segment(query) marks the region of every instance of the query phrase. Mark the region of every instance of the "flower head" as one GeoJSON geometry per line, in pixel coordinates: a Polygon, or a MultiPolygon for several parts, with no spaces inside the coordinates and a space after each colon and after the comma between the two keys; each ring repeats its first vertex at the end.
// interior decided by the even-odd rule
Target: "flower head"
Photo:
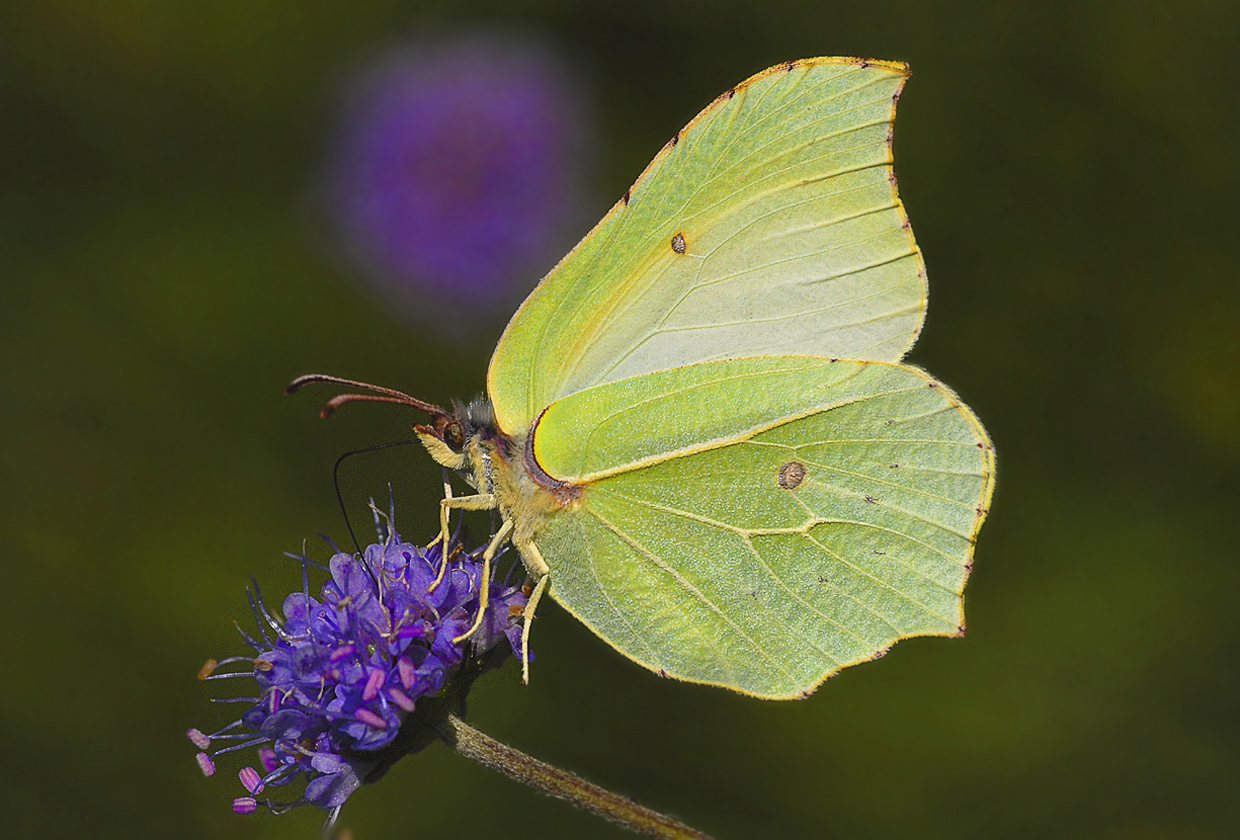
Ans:
{"type": "Polygon", "coordinates": [[[369,275],[397,298],[439,323],[467,303],[470,309],[507,310],[512,292],[528,290],[532,273],[541,274],[561,252],[566,222],[572,219],[578,192],[582,121],[575,93],[555,61],[544,51],[512,39],[476,38],[410,45],[375,62],[354,89],[343,113],[328,177],[329,207],[347,246],[369,275]]]}
{"type": "Polygon", "coordinates": [[[258,637],[242,634],[257,655],[233,657],[204,667],[203,679],[253,678],[258,691],[241,717],[211,735],[192,729],[187,736],[200,750],[196,758],[205,776],[214,774],[216,755],[257,746],[258,767],[244,766],[239,775],[245,794],[232,802],[236,813],[253,813],[266,789],[304,780],[301,797],[282,803],[265,800],[274,811],[297,804],[314,804],[336,815],[348,796],[362,784],[379,778],[396,759],[429,743],[435,716],[460,706],[473,679],[519,651],[520,617],[527,599],[521,587],[492,584],[482,623],[473,635],[458,642],[477,618],[482,567],[481,552],[465,553],[452,543],[445,562],[441,540],[424,547],[402,541],[394,528],[380,526],[379,541],[358,554],[337,553],[330,559],[319,597],[311,596],[308,584],[285,598],[279,615],[271,615],[256,589],[251,598],[258,626],[258,637]],[[215,670],[221,666],[242,666],[235,670],[215,670]]]}

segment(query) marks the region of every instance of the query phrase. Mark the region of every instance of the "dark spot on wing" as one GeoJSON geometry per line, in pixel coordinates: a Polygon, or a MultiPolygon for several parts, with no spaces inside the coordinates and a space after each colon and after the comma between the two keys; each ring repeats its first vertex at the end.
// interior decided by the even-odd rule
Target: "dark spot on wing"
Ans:
{"type": "Polygon", "coordinates": [[[877,498],[867,494],[863,496],[863,500],[868,503],[872,504],[877,503],[877,498]]]}
{"type": "Polygon", "coordinates": [[[730,100],[734,98],[736,94],[736,88],[734,87],[728,90],[726,94],[727,98],[730,100]]]}
{"type": "Polygon", "coordinates": [[[787,490],[792,490],[800,486],[806,475],[806,468],[799,462],[793,460],[782,465],[779,470],[778,479],[779,486],[787,490]]]}
{"type": "Polygon", "coordinates": [[[796,65],[796,61],[788,61],[784,66],[785,72],[790,72],[794,69],[796,65]]]}
{"type": "Polygon", "coordinates": [[[631,188],[626,190],[622,198],[623,204],[628,205],[631,199],[631,188]]]}
{"type": "Polygon", "coordinates": [[[670,143],[672,147],[675,147],[678,143],[680,139],[681,135],[680,131],[677,132],[671,139],[670,143]]]}
{"type": "Polygon", "coordinates": [[[671,238],[671,248],[676,254],[683,255],[686,251],[686,242],[682,233],[678,232],[671,238]]]}

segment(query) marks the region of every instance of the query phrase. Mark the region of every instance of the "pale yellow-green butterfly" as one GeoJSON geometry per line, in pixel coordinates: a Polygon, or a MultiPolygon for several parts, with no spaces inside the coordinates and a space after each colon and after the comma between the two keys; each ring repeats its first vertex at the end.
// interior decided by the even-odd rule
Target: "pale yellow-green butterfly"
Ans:
{"type": "MultiPolygon", "coordinates": [[[[842,667],[877,657],[902,637],[963,633],[962,592],[993,485],[994,451],[980,423],[949,389],[915,367],[898,364],[919,333],[925,306],[925,269],[896,191],[891,158],[892,118],[908,70],[904,64],[851,58],[814,58],[773,67],[728,90],[671,139],[611,211],[541,282],[510,321],[489,364],[488,399],[450,412],[395,391],[329,377],[302,377],[291,388],[318,380],[360,386],[431,413],[417,434],[436,461],[462,474],[478,493],[443,500],[440,523],[446,536],[448,508],[498,509],[502,520],[485,557],[511,539],[535,583],[524,617],[523,654],[528,650],[529,622],[544,591],[625,656],[660,674],[771,698],[802,697],[842,667]]],[[[328,405],[365,397],[346,393],[328,405]]]]}

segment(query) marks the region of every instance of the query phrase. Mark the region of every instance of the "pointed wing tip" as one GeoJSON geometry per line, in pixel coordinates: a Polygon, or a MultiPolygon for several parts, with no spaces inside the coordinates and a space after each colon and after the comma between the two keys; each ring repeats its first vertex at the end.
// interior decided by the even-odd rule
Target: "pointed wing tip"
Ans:
{"type": "MultiPolygon", "coordinates": [[[[731,99],[738,93],[760,80],[768,77],[821,66],[833,66],[852,67],[860,70],[879,69],[890,71],[906,79],[911,75],[910,67],[906,62],[862,57],[828,56],[820,56],[786,61],[769,67],[749,77],[726,91],[717,98],[712,105],[731,99]]],[[[894,98],[899,96],[898,90],[894,98]]],[[[900,87],[904,86],[902,79],[900,87]]]]}
{"type": "Polygon", "coordinates": [[[909,64],[903,61],[879,59],[868,57],[823,56],[787,62],[783,65],[777,65],[773,70],[783,66],[791,69],[795,67],[825,64],[834,64],[854,66],[860,69],[877,68],[889,70],[908,77],[911,73],[909,64]]]}

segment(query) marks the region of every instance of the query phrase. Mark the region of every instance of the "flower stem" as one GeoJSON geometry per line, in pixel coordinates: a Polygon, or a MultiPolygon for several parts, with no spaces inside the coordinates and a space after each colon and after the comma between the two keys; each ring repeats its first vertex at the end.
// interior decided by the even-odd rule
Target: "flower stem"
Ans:
{"type": "Polygon", "coordinates": [[[468,725],[456,715],[448,714],[447,719],[449,731],[442,734],[443,740],[459,753],[549,795],[560,798],[641,834],[672,840],[710,840],[709,836],[624,797],[604,789],[568,772],[537,760],[490,737],[468,725]]]}

